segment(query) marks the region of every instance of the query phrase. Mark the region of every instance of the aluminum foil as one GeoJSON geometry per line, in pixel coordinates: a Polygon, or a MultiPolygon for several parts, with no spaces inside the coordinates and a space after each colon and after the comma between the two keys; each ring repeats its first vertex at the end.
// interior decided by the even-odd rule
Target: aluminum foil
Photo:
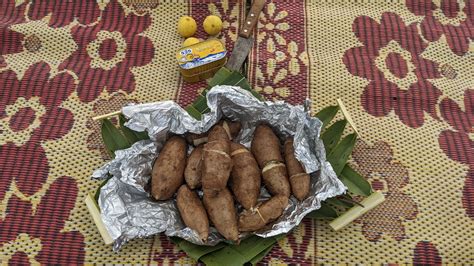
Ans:
{"type": "MultiPolygon", "coordinates": [[[[178,212],[175,200],[161,201],[152,200],[146,188],[151,176],[152,166],[169,133],[182,134],[189,132],[196,133],[203,133],[207,131],[223,117],[241,122],[243,128],[236,140],[249,148],[254,130],[259,123],[266,123],[272,126],[282,140],[289,136],[294,136],[294,145],[296,157],[303,165],[311,177],[311,188],[309,197],[300,202],[292,196],[282,216],[269,227],[253,233],[264,238],[288,232],[300,223],[307,213],[319,209],[323,200],[345,193],[346,188],[336,176],[331,166],[327,161],[323,144],[319,137],[322,122],[306,111],[309,101],[305,101],[305,106],[295,106],[282,102],[261,102],[248,92],[238,87],[226,86],[216,86],[206,95],[210,111],[203,116],[202,120],[197,121],[176,103],[171,101],[126,106],[121,111],[130,121],[125,125],[136,131],[147,131],[151,140],[140,141],[127,149],[116,151],[115,158],[94,172],[93,178],[102,179],[113,176],[101,190],[98,204],[101,210],[101,217],[109,233],[114,240],[114,250],[116,251],[130,239],[149,236],[163,232],[169,236],[176,236],[199,245],[213,245],[226,240],[212,227],[207,243],[203,243],[195,232],[184,225],[178,212]]],[[[262,187],[260,201],[270,198],[268,192],[262,187]]]]}

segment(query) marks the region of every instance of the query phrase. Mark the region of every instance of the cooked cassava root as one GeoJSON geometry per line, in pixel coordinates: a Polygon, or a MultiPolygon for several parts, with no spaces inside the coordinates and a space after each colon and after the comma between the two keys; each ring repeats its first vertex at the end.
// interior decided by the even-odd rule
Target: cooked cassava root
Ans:
{"type": "Polygon", "coordinates": [[[240,231],[244,232],[251,231],[255,231],[263,228],[266,224],[275,220],[282,215],[284,210],[288,204],[288,198],[284,195],[277,195],[263,203],[254,210],[244,210],[241,214],[239,218],[238,226],[240,231]]]}
{"type": "Polygon", "coordinates": [[[227,184],[232,168],[232,160],[230,154],[230,143],[228,135],[224,128],[219,125],[215,125],[210,131],[208,137],[208,143],[204,145],[202,159],[202,186],[204,194],[203,201],[210,219],[220,234],[222,234],[227,240],[238,241],[237,215],[232,196],[227,188],[227,184]]]}
{"type": "Polygon", "coordinates": [[[301,201],[305,199],[309,193],[310,187],[310,176],[306,173],[301,164],[296,158],[293,143],[293,138],[289,138],[285,141],[284,148],[284,152],[286,165],[292,192],[297,199],[301,201]]]}
{"type": "Polygon", "coordinates": [[[209,221],[207,216],[206,211],[201,201],[195,192],[194,192],[185,184],[178,189],[177,195],[177,205],[182,219],[187,226],[197,232],[199,236],[202,241],[206,242],[209,234],[209,221]]]}
{"type": "Polygon", "coordinates": [[[208,214],[210,219],[220,234],[222,234],[226,239],[234,241],[238,241],[239,235],[238,227],[237,222],[237,215],[232,196],[228,189],[226,188],[216,192],[209,193],[205,188],[204,191],[203,202],[208,214]]]}
{"type": "Polygon", "coordinates": [[[259,194],[260,194],[260,188],[261,182],[260,171],[256,161],[252,154],[243,145],[236,143],[231,143],[231,156],[233,164],[231,175],[232,185],[232,190],[238,202],[246,209],[250,209],[256,206],[259,194]]]}
{"type": "Polygon", "coordinates": [[[310,180],[309,176],[294,155],[293,141],[290,137],[285,141],[282,153],[280,140],[268,125],[261,125],[256,128],[250,151],[244,146],[229,140],[238,135],[240,128],[240,123],[234,124],[222,121],[211,128],[208,133],[201,135],[205,144],[197,145],[186,160],[186,144],[183,138],[173,137],[167,141],[154,165],[152,176],[152,196],[159,200],[170,199],[177,190],[176,202],[183,221],[188,227],[196,231],[202,240],[206,241],[209,234],[209,220],[224,238],[238,242],[239,232],[247,232],[260,230],[276,220],[281,216],[288,204],[291,193],[299,200],[303,200],[308,196],[310,187],[310,180]],[[267,190],[274,196],[267,201],[258,203],[262,178],[267,190]],[[194,190],[200,186],[203,192],[202,202],[194,190]],[[238,216],[234,200],[242,206],[244,210],[238,216]],[[187,184],[182,185],[185,179],[187,184]]]}
{"type": "Polygon", "coordinates": [[[225,120],[221,120],[221,122],[219,123],[226,131],[228,135],[230,140],[231,140],[238,136],[239,133],[241,129],[241,123],[239,122],[230,122],[225,120]]]}
{"type": "Polygon", "coordinates": [[[154,164],[152,172],[151,187],[151,195],[157,200],[166,200],[171,198],[184,181],[184,175],[183,175],[186,163],[186,142],[182,137],[174,136],[167,140],[154,164]]]}
{"type": "Polygon", "coordinates": [[[263,180],[269,191],[273,195],[284,195],[288,197],[290,196],[290,185],[288,180],[286,168],[281,154],[279,138],[274,133],[271,128],[266,125],[260,125],[256,128],[251,146],[251,149],[262,171],[263,180]]]}
{"type": "Polygon", "coordinates": [[[203,145],[200,145],[193,150],[188,158],[187,163],[184,174],[185,180],[188,185],[192,190],[201,186],[201,167],[202,157],[203,145]]]}
{"type": "Polygon", "coordinates": [[[232,160],[230,156],[230,143],[227,134],[222,126],[216,125],[210,130],[208,138],[208,143],[204,145],[202,159],[202,188],[209,193],[216,193],[221,190],[226,188],[232,167],[232,160]]]}
{"type": "MultiPolygon", "coordinates": [[[[239,122],[230,122],[225,120],[221,120],[217,125],[218,125],[222,126],[225,130],[227,134],[229,139],[231,140],[236,137],[239,133],[241,129],[241,123],[239,122]]],[[[196,146],[208,142],[208,132],[199,134],[190,133],[186,134],[186,139],[189,144],[196,146]]]]}

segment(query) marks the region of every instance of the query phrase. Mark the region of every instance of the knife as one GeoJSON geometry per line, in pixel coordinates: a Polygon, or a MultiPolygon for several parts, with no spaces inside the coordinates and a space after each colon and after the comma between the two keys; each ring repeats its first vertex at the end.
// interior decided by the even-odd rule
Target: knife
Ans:
{"type": "Polygon", "coordinates": [[[241,68],[245,60],[249,53],[254,41],[251,35],[254,28],[258,21],[259,16],[265,4],[265,0],[254,0],[247,16],[243,25],[242,25],[231,55],[225,66],[228,70],[235,71],[240,71],[241,68]]]}

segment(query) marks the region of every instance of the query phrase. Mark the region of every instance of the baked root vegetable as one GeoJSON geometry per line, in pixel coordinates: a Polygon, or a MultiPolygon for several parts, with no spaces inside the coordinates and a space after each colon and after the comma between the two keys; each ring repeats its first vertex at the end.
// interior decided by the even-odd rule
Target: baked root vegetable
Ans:
{"type": "Polygon", "coordinates": [[[205,133],[198,134],[192,133],[187,133],[185,136],[186,140],[188,143],[197,147],[199,145],[207,142],[208,138],[207,136],[207,132],[205,133]]]}
{"type": "Polygon", "coordinates": [[[290,186],[287,175],[286,167],[283,161],[280,148],[280,143],[278,138],[274,133],[271,128],[266,125],[260,125],[256,128],[251,146],[251,150],[255,157],[262,171],[263,180],[269,191],[273,195],[284,195],[289,197],[290,193],[290,186]]]}
{"type": "Polygon", "coordinates": [[[233,164],[232,173],[231,171],[232,189],[233,193],[238,202],[246,209],[250,209],[256,206],[260,192],[261,180],[259,167],[254,157],[246,147],[237,143],[231,143],[231,156],[233,164]]]}
{"type": "Polygon", "coordinates": [[[234,122],[223,120],[222,119],[220,123],[219,123],[226,131],[230,140],[231,140],[238,136],[239,133],[241,129],[241,123],[237,121],[238,122],[234,122]]]}
{"type": "Polygon", "coordinates": [[[267,188],[272,195],[283,195],[289,198],[290,194],[290,185],[287,176],[287,172],[285,164],[278,162],[273,161],[268,163],[262,170],[262,174],[263,180],[267,188]]]}
{"type": "Polygon", "coordinates": [[[199,145],[193,150],[187,160],[186,168],[185,169],[184,174],[185,180],[188,185],[192,190],[201,186],[201,167],[202,157],[203,145],[199,145]]]}
{"type": "Polygon", "coordinates": [[[173,195],[183,183],[184,179],[184,173],[186,162],[186,141],[182,137],[174,136],[167,140],[153,166],[152,172],[151,191],[152,196],[157,200],[165,200],[170,199],[173,195]]]}
{"type": "Polygon", "coordinates": [[[200,238],[204,242],[206,242],[209,234],[209,222],[206,211],[202,203],[197,194],[193,191],[185,184],[178,189],[177,195],[177,206],[180,213],[182,219],[186,226],[192,229],[197,232],[200,238]]]}
{"type": "Polygon", "coordinates": [[[209,142],[204,145],[202,159],[202,167],[201,171],[202,179],[202,188],[210,193],[212,191],[216,193],[221,190],[225,189],[232,169],[232,160],[230,156],[230,142],[226,133],[222,126],[216,125],[210,130],[208,138],[209,142]]]}
{"type": "Polygon", "coordinates": [[[310,190],[310,176],[306,173],[301,164],[296,158],[293,143],[293,138],[288,138],[285,142],[284,147],[284,151],[286,166],[288,174],[291,187],[292,193],[297,199],[301,201],[305,199],[308,195],[310,190]]]}
{"type": "Polygon", "coordinates": [[[223,126],[219,125],[214,125],[210,130],[208,136],[208,142],[219,141],[224,141],[229,142],[229,137],[226,130],[225,130],[223,126]]]}
{"type": "Polygon", "coordinates": [[[237,215],[232,196],[230,192],[226,187],[216,193],[213,190],[210,194],[208,190],[204,189],[204,194],[203,199],[204,205],[207,211],[209,218],[219,233],[227,239],[233,241],[238,241],[239,235],[237,224],[237,215]]]}
{"type": "Polygon", "coordinates": [[[284,210],[288,204],[288,197],[281,195],[276,195],[260,205],[254,210],[245,210],[240,214],[238,223],[239,231],[243,232],[256,231],[262,228],[267,224],[275,220],[281,216],[284,210]]]}
{"type": "Polygon", "coordinates": [[[278,138],[270,127],[262,124],[258,126],[255,130],[254,135],[251,146],[251,150],[255,157],[258,163],[261,168],[265,167],[266,164],[272,161],[283,162],[283,160],[280,149],[280,142],[278,138]]]}
{"type": "MultiPolygon", "coordinates": [[[[236,137],[239,133],[241,129],[241,123],[239,122],[230,122],[225,120],[221,120],[218,124],[224,128],[227,134],[229,139],[231,140],[236,137]]],[[[206,133],[197,134],[193,133],[187,133],[186,136],[186,141],[190,144],[196,146],[208,142],[208,132],[204,132],[206,133]]]]}

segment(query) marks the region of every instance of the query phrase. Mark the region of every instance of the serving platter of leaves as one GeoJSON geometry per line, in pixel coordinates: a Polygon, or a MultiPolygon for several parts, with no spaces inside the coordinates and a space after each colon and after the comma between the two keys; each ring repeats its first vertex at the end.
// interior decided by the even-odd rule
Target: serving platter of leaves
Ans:
{"type": "MultiPolygon", "coordinates": [[[[347,163],[357,140],[357,130],[344,136],[344,132],[352,122],[344,107],[340,103],[337,105],[325,107],[315,115],[324,123],[320,134],[326,150],[327,159],[331,164],[335,172],[341,181],[348,189],[345,195],[329,199],[322,203],[321,208],[307,215],[307,218],[318,219],[335,219],[338,229],[369,210],[351,197],[355,196],[367,200],[375,195],[370,184],[356,171],[347,163]],[[339,112],[343,114],[344,119],[334,119],[339,112]]],[[[239,245],[221,243],[215,246],[200,246],[176,237],[170,239],[191,258],[209,265],[232,265],[255,264],[265,257],[279,240],[286,235],[280,235],[275,237],[263,238],[252,236],[241,241],[239,245]]],[[[123,115],[118,114],[118,123],[114,124],[110,118],[101,119],[101,133],[104,144],[109,153],[113,156],[115,151],[128,148],[135,142],[149,138],[146,132],[135,132],[124,125],[127,120],[123,115]]],[[[227,85],[238,86],[250,92],[259,100],[263,100],[262,96],[252,89],[247,79],[240,72],[232,72],[222,68],[216,74],[207,87],[197,98],[193,104],[189,105],[186,109],[190,115],[199,120],[209,110],[206,99],[207,92],[216,85],[227,85]]],[[[98,188],[95,194],[95,200],[97,201],[101,188],[107,181],[106,179],[98,188]]]]}

